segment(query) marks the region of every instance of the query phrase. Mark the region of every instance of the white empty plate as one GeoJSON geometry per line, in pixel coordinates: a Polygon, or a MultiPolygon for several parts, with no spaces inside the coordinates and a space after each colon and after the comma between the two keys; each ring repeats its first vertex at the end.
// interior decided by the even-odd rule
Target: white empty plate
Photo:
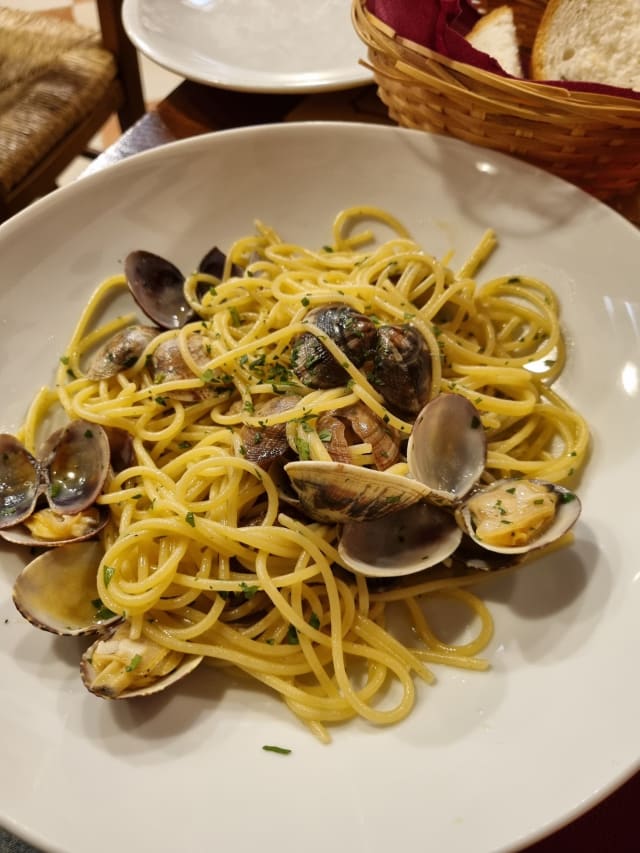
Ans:
{"type": "Polygon", "coordinates": [[[372,74],[357,62],[366,56],[366,48],[356,34],[351,22],[351,5],[349,0],[318,0],[311,2],[296,0],[123,0],[123,22],[130,39],[148,57],[164,67],[191,80],[228,89],[277,93],[305,93],[343,89],[372,82],[372,74]]]}

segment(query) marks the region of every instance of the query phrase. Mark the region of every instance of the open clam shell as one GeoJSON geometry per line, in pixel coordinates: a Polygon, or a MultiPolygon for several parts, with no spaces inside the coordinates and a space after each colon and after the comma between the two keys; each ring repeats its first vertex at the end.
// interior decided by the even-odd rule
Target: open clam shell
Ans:
{"type": "Polygon", "coordinates": [[[31,561],[18,575],[13,588],[13,602],[23,617],[36,627],[58,635],[78,636],[102,631],[122,618],[103,609],[98,599],[97,572],[104,552],[101,544],[95,541],[73,543],[48,551],[31,561]]]}
{"type": "Polygon", "coordinates": [[[80,666],[82,681],[89,691],[102,698],[113,699],[127,699],[148,696],[166,689],[192,672],[203,660],[202,656],[177,653],[162,647],[144,637],[132,641],[129,635],[130,627],[128,623],[122,623],[92,644],[82,657],[80,666]]]}
{"type": "Polygon", "coordinates": [[[101,426],[78,419],[50,435],[36,459],[13,435],[0,435],[0,535],[9,541],[20,544],[51,544],[84,538],[95,534],[105,523],[96,509],[97,518],[79,522],[81,530],[70,535],[69,530],[77,525],[63,517],[77,515],[92,506],[101,492],[109,472],[110,460],[110,447],[107,435],[101,426]],[[34,516],[38,500],[43,493],[55,517],[48,526],[52,532],[59,526],[62,533],[42,536],[24,529],[24,524],[34,516]]]}
{"type": "Polygon", "coordinates": [[[497,481],[486,487],[477,490],[459,506],[456,512],[456,520],[473,541],[483,549],[501,554],[524,554],[551,544],[568,532],[578,519],[581,511],[581,504],[577,495],[564,487],[541,480],[509,479],[497,481]]]}
{"type": "Polygon", "coordinates": [[[433,567],[452,555],[459,545],[463,534],[450,513],[439,507],[423,502],[419,502],[379,519],[344,525],[338,548],[341,559],[353,571],[369,577],[391,578],[413,574],[433,567]]]}
{"type": "Polygon", "coordinates": [[[38,497],[46,486],[41,464],[13,435],[3,433],[0,437],[0,529],[20,523],[34,511],[38,497]]]}
{"type": "Polygon", "coordinates": [[[285,465],[284,469],[300,499],[301,507],[308,516],[318,521],[334,523],[377,519],[424,499],[430,492],[428,487],[410,478],[346,463],[323,461],[294,461],[285,465]]]}
{"type": "Polygon", "coordinates": [[[424,407],[417,417],[407,446],[407,461],[411,475],[431,489],[430,501],[453,505],[465,496],[478,481],[483,472],[486,461],[486,439],[478,410],[462,395],[445,393],[437,396],[424,407]]]}

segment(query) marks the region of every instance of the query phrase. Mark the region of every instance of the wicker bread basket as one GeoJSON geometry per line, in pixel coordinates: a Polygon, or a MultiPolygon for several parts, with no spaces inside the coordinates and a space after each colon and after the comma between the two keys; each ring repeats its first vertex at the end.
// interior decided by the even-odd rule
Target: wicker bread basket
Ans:
{"type": "MultiPolygon", "coordinates": [[[[599,93],[570,91],[561,87],[505,77],[451,59],[401,37],[366,9],[366,0],[352,0],[352,18],[356,31],[368,48],[368,61],[373,71],[379,94],[393,120],[403,126],[449,135],[521,158],[578,185],[600,199],[609,200],[633,191],[640,186],[640,100],[599,93]]],[[[545,0],[516,0],[511,3],[521,45],[525,52],[531,48],[540,18],[546,4],[545,0]]],[[[504,4],[506,0],[483,0],[485,10],[504,4]]]]}

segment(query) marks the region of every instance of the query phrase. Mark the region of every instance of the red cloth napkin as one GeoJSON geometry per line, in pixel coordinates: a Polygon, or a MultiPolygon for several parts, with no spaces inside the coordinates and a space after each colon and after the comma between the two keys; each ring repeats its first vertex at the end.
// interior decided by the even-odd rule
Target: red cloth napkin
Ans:
{"type": "Polygon", "coordinates": [[[392,28],[399,35],[453,59],[470,64],[485,70],[506,75],[500,65],[489,55],[474,48],[464,37],[478,19],[479,16],[471,6],[458,0],[367,0],[367,7],[369,11],[392,28]]]}
{"type": "MultiPolygon", "coordinates": [[[[494,59],[487,54],[474,48],[464,37],[480,16],[466,0],[366,0],[367,9],[376,17],[392,28],[399,36],[408,39],[450,58],[506,77],[510,76],[494,59]]],[[[582,83],[562,81],[543,81],[548,84],[571,90],[607,94],[640,100],[640,93],[628,89],[596,83],[582,83]]]]}

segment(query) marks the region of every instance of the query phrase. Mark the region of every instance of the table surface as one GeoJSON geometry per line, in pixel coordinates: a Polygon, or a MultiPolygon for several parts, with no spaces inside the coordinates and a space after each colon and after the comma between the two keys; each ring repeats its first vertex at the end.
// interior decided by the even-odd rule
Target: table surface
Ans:
{"type": "MultiPolygon", "coordinates": [[[[373,85],[337,92],[312,95],[266,95],[217,89],[185,81],[90,164],[85,174],[101,170],[127,157],[163,144],[209,132],[243,126],[288,121],[328,120],[347,121],[360,121],[391,124],[384,106],[378,99],[373,85]]],[[[631,853],[640,849],[634,826],[634,811],[640,800],[640,772],[618,790],[577,820],[543,840],[526,848],[526,853],[602,853],[608,851],[631,853]]],[[[640,226],[640,193],[612,202],[611,206],[635,224],[640,226]]],[[[34,849],[0,829],[0,853],[35,853],[34,849]]]]}

